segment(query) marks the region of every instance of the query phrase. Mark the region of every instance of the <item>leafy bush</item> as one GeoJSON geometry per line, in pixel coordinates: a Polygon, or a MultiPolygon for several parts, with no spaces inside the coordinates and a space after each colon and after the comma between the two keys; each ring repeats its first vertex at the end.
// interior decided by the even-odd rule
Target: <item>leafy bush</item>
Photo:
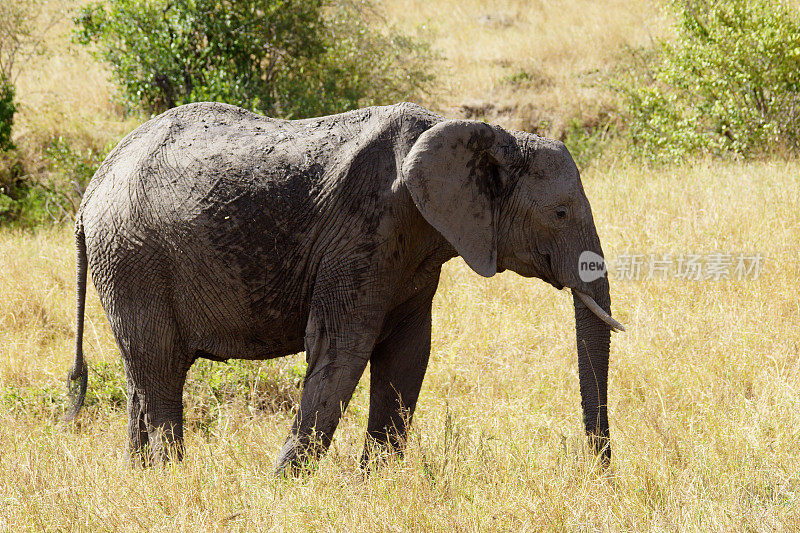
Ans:
{"type": "Polygon", "coordinates": [[[607,109],[602,109],[596,114],[580,117],[572,117],[567,123],[560,137],[569,150],[579,169],[584,170],[590,167],[611,145],[618,133],[618,125],[613,118],[613,110],[607,109]]]}
{"type": "Polygon", "coordinates": [[[0,407],[6,412],[18,416],[26,414],[36,416],[40,421],[56,422],[62,414],[63,404],[63,391],[52,386],[42,386],[34,385],[27,387],[20,387],[6,386],[0,387],[0,407]]]}
{"type": "Polygon", "coordinates": [[[83,191],[105,156],[113,147],[113,142],[102,148],[75,149],[65,138],[58,137],[44,147],[43,168],[36,173],[26,173],[18,152],[0,153],[0,226],[5,225],[30,228],[49,223],[60,223],[70,219],[78,209],[83,191]]]}
{"type": "Polygon", "coordinates": [[[59,220],[48,214],[50,192],[29,180],[20,180],[9,187],[5,185],[0,188],[0,225],[5,225],[18,227],[31,228],[59,220]]]}
{"type": "Polygon", "coordinates": [[[105,146],[78,149],[68,140],[60,136],[50,141],[45,150],[45,154],[48,161],[47,173],[51,182],[58,184],[63,193],[64,199],[70,206],[71,212],[76,212],[85,189],[95,172],[107,155],[116,146],[116,141],[112,141],[105,146]]]}
{"type": "Polygon", "coordinates": [[[213,422],[217,412],[221,406],[244,406],[253,414],[260,412],[271,413],[282,411],[291,411],[299,402],[300,390],[306,367],[305,362],[296,356],[278,360],[262,361],[233,360],[225,363],[214,363],[208,360],[199,360],[193,365],[185,386],[186,396],[190,398],[187,402],[187,420],[196,422],[202,426],[213,422]]]}
{"type": "Polygon", "coordinates": [[[688,153],[731,154],[735,156],[754,156],[777,150],[797,151],[800,146],[800,21],[796,12],[786,3],[775,0],[686,0],[672,4],[678,17],[677,38],[675,42],[660,42],[653,54],[638,52],[633,53],[646,67],[619,85],[628,107],[629,133],[635,150],[648,158],[674,160],[688,153]]]}
{"type": "MultiPolygon", "coordinates": [[[[87,393],[84,403],[85,408],[94,408],[108,409],[112,411],[125,411],[127,402],[127,393],[123,367],[120,361],[109,362],[99,361],[90,361],[89,366],[89,374],[87,386],[87,393]]],[[[61,405],[67,405],[66,401],[61,405]]]]}
{"type": "Polygon", "coordinates": [[[26,177],[25,179],[18,179],[10,185],[0,185],[0,226],[11,226],[21,228],[34,228],[45,224],[60,223],[70,219],[76,210],[68,194],[60,184],[47,180],[26,177]]]}
{"type": "Polygon", "coordinates": [[[273,116],[304,117],[334,112],[365,105],[411,97],[431,79],[425,71],[431,57],[425,44],[402,35],[385,35],[372,29],[374,14],[368,1],[290,0],[109,0],[108,4],[94,3],[84,8],[76,19],[78,43],[95,45],[95,55],[110,64],[114,77],[121,88],[123,102],[131,109],[142,108],[153,113],[193,101],[214,100],[235,104],[273,116]]]}
{"type": "Polygon", "coordinates": [[[14,145],[11,139],[11,130],[13,122],[13,118],[16,111],[16,107],[14,103],[14,88],[10,81],[5,76],[0,73],[0,152],[13,149],[14,145]]]}

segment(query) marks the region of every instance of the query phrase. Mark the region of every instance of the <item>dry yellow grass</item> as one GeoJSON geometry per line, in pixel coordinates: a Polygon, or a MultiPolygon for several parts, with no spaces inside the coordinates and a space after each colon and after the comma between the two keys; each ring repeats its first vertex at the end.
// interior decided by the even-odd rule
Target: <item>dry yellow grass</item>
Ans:
{"type": "Polygon", "coordinates": [[[45,32],[46,52],[42,55],[34,56],[30,62],[24,65],[15,83],[18,111],[15,117],[14,140],[25,153],[24,158],[29,172],[41,170],[45,147],[61,136],[73,149],[82,150],[88,148],[101,149],[111,142],[115,142],[139,123],[138,118],[124,118],[121,107],[112,100],[113,89],[105,67],[92,59],[84,47],[71,42],[72,18],[88,0],[49,0],[39,4],[43,10],[40,21],[44,26],[55,20],[55,24],[45,32]]]}
{"type": "Polygon", "coordinates": [[[496,2],[481,0],[384,0],[383,4],[389,21],[408,31],[423,27],[431,37],[434,48],[442,53],[442,85],[432,96],[430,104],[448,114],[490,119],[507,127],[532,131],[548,122],[545,133],[560,133],[569,119],[591,120],[611,108],[613,98],[600,76],[613,66],[624,45],[634,46],[649,45],[653,40],[669,33],[670,19],[657,0],[596,2],[589,0],[504,0],[496,2]]]}
{"type": "MultiPolygon", "coordinates": [[[[766,260],[759,280],[692,282],[670,278],[635,281],[612,280],[615,313],[630,330],[613,338],[610,389],[611,422],[616,454],[611,472],[597,476],[585,451],[581,421],[569,295],[509,273],[484,281],[457,260],[447,265],[435,303],[433,352],[407,457],[363,479],[356,465],[366,420],[368,384],[363,381],[317,474],[285,482],[270,475],[292,415],[289,409],[262,409],[257,401],[217,400],[195,382],[187,394],[188,456],[184,463],[154,470],[132,470],[124,464],[125,416],[121,408],[94,404],[83,413],[78,429],[63,430],[54,419],[64,402],[58,395],[71,358],[74,284],[72,239],[69,228],[42,230],[34,234],[1,232],[0,367],[0,529],[20,530],[375,530],[388,531],[603,530],[792,531],[800,528],[800,343],[796,244],[800,239],[798,163],[700,164],[655,172],[622,163],[584,176],[608,257],[637,252],[760,252],[766,260]]],[[[116,349],[94,292],[90,291],[86,339],[90,362],[117,360],[116,349]]],[[[278,389],[289,390],[297,357],[260,364],[278,389]]],[[[91,372],[89,381],[96,386],[101,377],[91,372]]]]}

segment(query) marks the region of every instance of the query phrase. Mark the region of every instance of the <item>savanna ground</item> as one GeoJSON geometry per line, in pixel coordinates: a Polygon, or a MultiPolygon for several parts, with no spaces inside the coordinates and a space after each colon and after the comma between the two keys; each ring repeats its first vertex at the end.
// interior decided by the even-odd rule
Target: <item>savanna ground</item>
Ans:
{"type": "MultiPolygon", "coordinates": [[[[364,477],[358,466],[368,406],[368,371],[339,427],[332,449],[314,474],[287,481],[272,476],[274,461],[293,416],[304,368],[302,356],[244,365],[201,362],[193,368],[185,394],[188,455],[185,462],[151,470],[130,469],[125,462],[125,385],[113,339],[93,289],[89,291],[85,344],[91,367],[87,404],[75,426],[61,425],[66,371],[72,358],[74,323],[74,247],[69,224],[30,231],[0,230],[0,531],[77,530],[383,530],[387,531],[604,530],[792,531],[800,528],[800,299],[800,271],[796,248],[800,238],[800,164],[791,160],[742,163],[698,160],[671,167],[648,168],[609,154],[584,171],[584,181],[607,257],[613,260],[638,254],[672,254],[672,270],[651,277],[646,263],[637,281],[612,273],[613,312],[629,331],[613,335],[609,396],[614,453],[613,468],[600,473],[584,445],[570,296],[541,282],[506,273],[485,281],[456,259],[446,265],[434,306],[433,351],[406,457],[364,477]],[[762,256],[760,273],[733,280],[689,280],[676,277],[677,256],[696,253],[707,261],[716,252],[762,256]]],[[[649,3],[537,2],[405,2],[386,1],[387,18],[409,28],[429,20],[437,47],[444,51],[443,84],[427,103],[455,117],[470,98],[512,108],[501,121],[525,121],[524,104],[561,118],[606,101],[602,90],[580,80],[612,63],[621,43],[635,44],[665,30],[658,6],[649,3]],[[545,85],[513,87],[514,72],[535,67],[550,79],[545,85]]],[[[64,133],[91,143],[113,138],[136,123],[117,118],[101,68],[54,36],[54,51],[23,76],[21,135],[64,133]]]]}

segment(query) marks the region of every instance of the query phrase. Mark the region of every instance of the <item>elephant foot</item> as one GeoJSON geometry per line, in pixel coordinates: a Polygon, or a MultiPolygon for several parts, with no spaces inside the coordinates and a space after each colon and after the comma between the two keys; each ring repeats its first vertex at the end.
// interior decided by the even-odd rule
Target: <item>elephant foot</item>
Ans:
{"type": "Polygon", "coordinates": [[[403,459],[406,440],[398,435],[388,435],[385,433],[375,437],[368,434],[360,460],[360,467],[368,473],[372,470],[378,468],[392,460],[403,459]]]}
{"type": "Polygon", "coordinates": [[[302,474],[310,472],[316,469],[318,460],[324,451],[324,447],[318,442],[314,443],[304,442],[294,434],[288,437],[279,454],[278,459],[276,464],[275,475],[279,477],[296,477],[302,474]]]}
{"type": "Polygon", "coordinates": [[[129,448],[126,452],[126,459],[129,465],[133,468],[149,468],[161,465],[165,465],[171,462],[180,462],[183,458],[185,449],[183,442],[174,441],[154,449],[149,443],[143,447],[134,449],[129,448]]]}

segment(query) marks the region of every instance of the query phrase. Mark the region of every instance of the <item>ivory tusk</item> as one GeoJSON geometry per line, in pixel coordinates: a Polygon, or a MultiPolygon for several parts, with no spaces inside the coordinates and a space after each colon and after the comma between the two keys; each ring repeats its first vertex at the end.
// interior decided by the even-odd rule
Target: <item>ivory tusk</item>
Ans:
{"type": "Polygon", "coordinates": [[[595,300],[588,295],[577,290],[573,289],[573,293],[579,297],[586,307],[590,310],[599,318],[608,325],[609,325],[612,331],[616,331],[625,332],[625,327],[613,318],[600,307],[595,301],[595,300]]]}

